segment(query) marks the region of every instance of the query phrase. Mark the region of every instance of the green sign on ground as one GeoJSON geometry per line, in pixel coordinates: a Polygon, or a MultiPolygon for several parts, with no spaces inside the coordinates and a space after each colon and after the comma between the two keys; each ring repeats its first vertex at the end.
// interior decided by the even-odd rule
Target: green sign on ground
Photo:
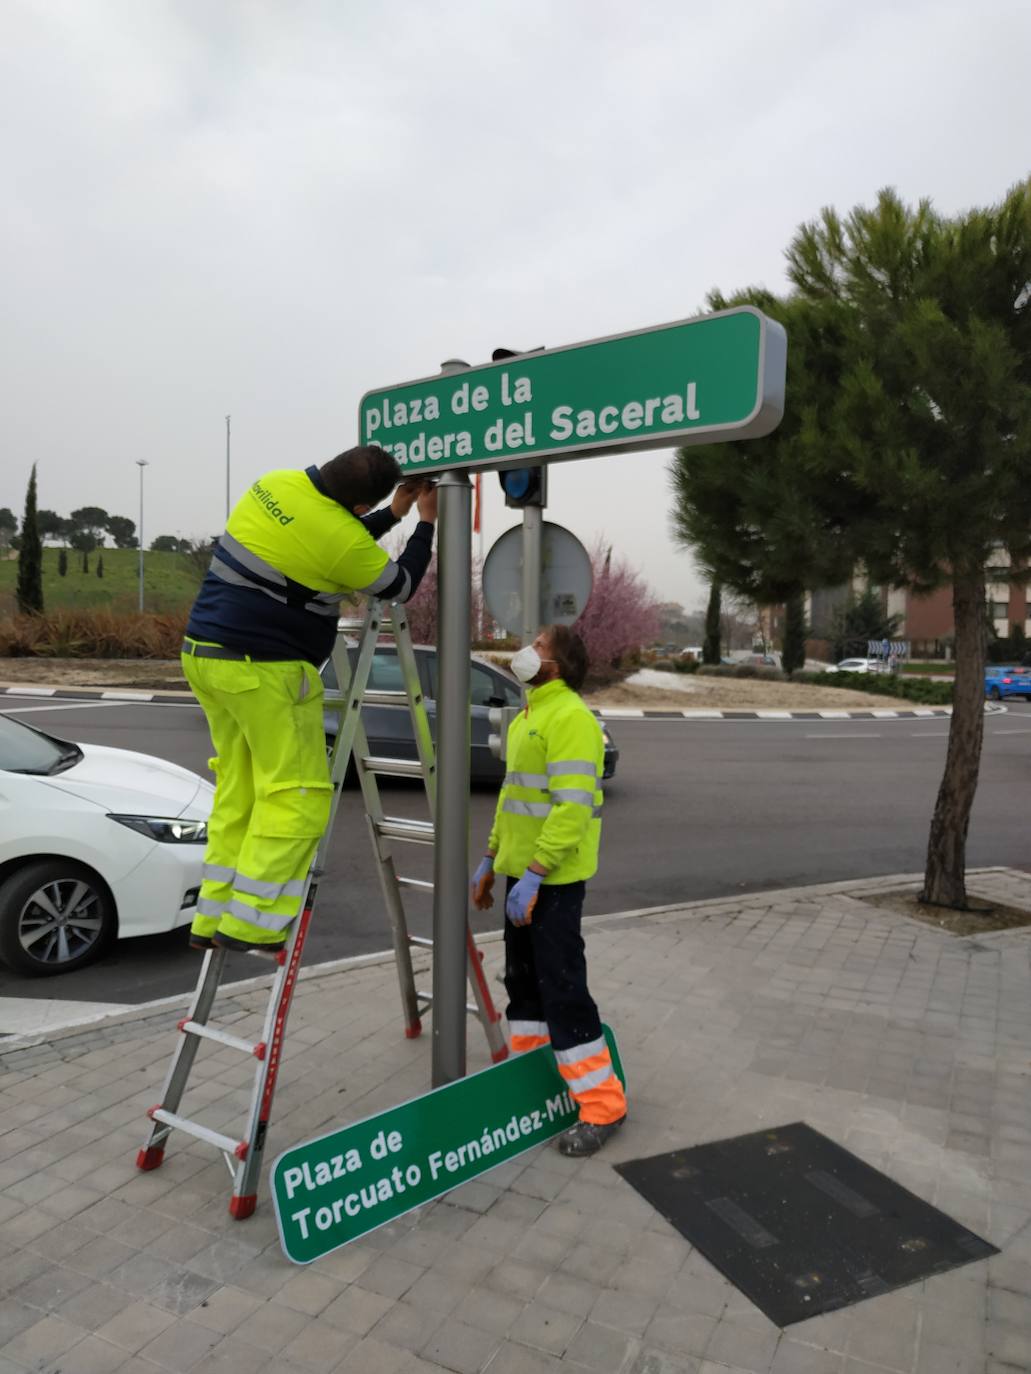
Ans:
{"type": "MultiPolygon", "coordinates": [[[[270,1170],[274,1203],[283,1249],[289,1260],[307,1264],[558,1134],[577,1120],[577,1109],[567,1093],[550,1048],[542,1047],[457,1081],[397,1107],[283,1152],[270,1170]]],[[[612,1032],[604,1027],[616,1073],[626,1083],[612,1032]]]]}
{"type": "Polygon", "coordinates": [[[753,307],[743,306],[693,319],[535,353],[368,392],[360,401],[359,442],[388,448],[409,473],[479,466],[510,467],[534,461],[579,458],[588,454],[757,437],[774,429],[783,415],[786,350],[785,330],[753,307]]]}

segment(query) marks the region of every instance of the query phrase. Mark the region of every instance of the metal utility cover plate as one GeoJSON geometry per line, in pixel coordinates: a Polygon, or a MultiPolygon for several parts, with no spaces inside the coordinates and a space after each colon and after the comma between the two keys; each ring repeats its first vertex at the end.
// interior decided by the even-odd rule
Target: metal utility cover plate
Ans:
{"type": "Polygon", "coordinates": [[[876,1296],[998,1253],[991,1245],[804,1123],[794,1124],[617,1165],[616,1170],[699,1251],[779,1327],[876,1296]]]}

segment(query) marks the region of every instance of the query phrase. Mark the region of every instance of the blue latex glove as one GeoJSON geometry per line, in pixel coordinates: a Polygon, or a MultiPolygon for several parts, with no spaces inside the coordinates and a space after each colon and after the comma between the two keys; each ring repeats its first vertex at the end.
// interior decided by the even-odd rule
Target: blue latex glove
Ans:
{"type": "Polygon", "coordinates": [[[471,883],[471,899],[477,910],[487,910],[493,906],[493,897],[492,892],[495,879],[493,856],[488,855],[483,858],[474,873],[471,883]]]}
{"type": "Polygon", "coordinates": [[[528,925],[532,919],[532,914],[538,898],[538,891],[543,881],[543,875],[527,869],[508,894],[506,905],[506,914],[514,926],[528,925]]]}

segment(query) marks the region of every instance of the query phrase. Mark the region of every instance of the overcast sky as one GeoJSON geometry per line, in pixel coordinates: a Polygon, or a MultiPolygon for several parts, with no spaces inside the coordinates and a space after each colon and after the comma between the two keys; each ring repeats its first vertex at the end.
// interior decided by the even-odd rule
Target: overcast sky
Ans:
{"type": "MultiPolygon", "coordinates": [[[[86,502],[137,519],[137,458],[147,458],[145,534],[211,535],[225,520],[225,413],[232,413],[233,497],[264,470],[319,462],[356,441],[357,401],[365,389],[430,374],[448,356],[483,362],[494,347],[554,346],[697,314],[710,287],[784,286],[783,251],[797,225],[829,203],[846,210],[891,183],[911,200],[926,194],[945,212],[996,199],[1029,171],[1031,7],[1026,0],[869,0],[862,5],[825,0],[641,0],[524,0],[516,5],[467,0],[5,0],[0,9],[0,151],[5,197],[0,223],[2,376],[0,502],[21,514],[30,464],[39,463],[40,505],[65,513],[86,502]]],[[[703,584],[669,535],[667,452],[555,464],[548,515],[589,542],[601,531],[664,598],[698,605],[703,584]]],[[[485,484],[487,545],[513,520],[492,475],[485,484]]]]}

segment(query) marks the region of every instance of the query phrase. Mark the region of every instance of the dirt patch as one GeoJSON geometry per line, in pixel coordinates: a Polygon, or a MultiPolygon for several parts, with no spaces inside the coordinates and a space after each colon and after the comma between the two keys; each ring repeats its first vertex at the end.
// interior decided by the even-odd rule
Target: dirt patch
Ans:
{"type": "Polygon", "coordinates": [[[865,904],[888,910],[957,936],[970,936],[1023,927],[1031,925],[1031,910],[1004,904],[970,892],[971,907],[966,911],[920,903],[916,892],[909,890],[894,890],[869,894],[854,894],[865,904]]]}
{"type": "Polygon", "coordinates": [[[6,686],[39,685],[62,688],[83,687],[132,688],[143,690],[189,690],[177,660],[120,659],[102,660],[68,659],[39,657],[0,658],[0,683],[6,686]]]}
{"type": "Polygon", "coordinates": [[[914,703],[902,699],[854,690],[754,679],[691,676],[690,684],[668,689],[622,684],[598,690],[585,697],[593,709],[612,707],[648,709],[781,709],[785,710],[850,709],[913,709],[914,703]]]}

